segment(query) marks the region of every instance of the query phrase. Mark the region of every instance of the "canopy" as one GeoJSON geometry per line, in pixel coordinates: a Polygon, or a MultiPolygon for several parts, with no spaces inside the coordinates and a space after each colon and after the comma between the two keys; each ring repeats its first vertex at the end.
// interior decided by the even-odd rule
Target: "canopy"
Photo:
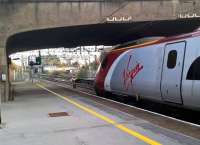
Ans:
{"type": "Polygon", "coordinates": [[[145,37],[158,36],[170,36],[179,34],[186,33],[193,31],[199,27],[200,23],[200,19],[196,18],[191,19],[182,19],[172,20],[150,21],[135,22],[123,23],[105,23],[82,25],[72,26],[60,27],[44,29],[28,31],[15,34],[9,37],[7,41],[7,53],[8,55],[12,53],[31,50],[49,48],[56,48],[60,47],[71,48],[79,46],[100,45],[107,45],[112,46],[117,44],[121,44],[128,41],[131,41],[145,37]]]}

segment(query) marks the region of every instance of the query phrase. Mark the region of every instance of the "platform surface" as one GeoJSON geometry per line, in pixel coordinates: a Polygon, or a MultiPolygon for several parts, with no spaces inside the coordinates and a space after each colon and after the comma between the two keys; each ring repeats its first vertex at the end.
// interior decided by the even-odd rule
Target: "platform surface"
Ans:
{"type": "Polygon", "coordinates": [[[16,94],[15,101],[2,104],[2,112],[3,122],[2,129],[0,129],[0,145],[139,145],[152,144],[157,145],[161,144],[168,145],[200,145],[200,140],[157,126],[151,123],[108,106],[106,106],[83,97],[75,93],[54,85],[41,83],[42,84],[20,83],[15,86],[15,92],[16,94]],[[64,112],[68,113],[68,116],[56,117],[49,117],[48,113],[55,113],[57,112],[64,112]]]}

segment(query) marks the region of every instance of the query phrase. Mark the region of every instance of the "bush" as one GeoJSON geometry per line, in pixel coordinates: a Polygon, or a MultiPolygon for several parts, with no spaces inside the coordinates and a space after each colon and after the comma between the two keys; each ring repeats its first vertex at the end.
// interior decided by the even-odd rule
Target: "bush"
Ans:
{"type": "Polygon", "coordinates": [[[81,67],[77,75],[78,80],[80,78],[86,78],[88,76],[89,66],[87,65],[82,67],[81,67]]]}

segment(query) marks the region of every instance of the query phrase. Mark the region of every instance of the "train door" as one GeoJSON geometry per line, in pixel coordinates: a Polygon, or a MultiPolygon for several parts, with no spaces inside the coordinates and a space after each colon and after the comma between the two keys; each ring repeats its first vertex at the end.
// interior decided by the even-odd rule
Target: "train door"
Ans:
{"type": "Polygon", "coordinates": [[[183,68],[184,56],[186,44],[185,42],[177,42],[179,43],[167,44],[165,47],[165,52],[163,66],[162,70],[161,89],[162,97],[164,101],[165,101],[182,104],[181,91],[182,73],[183,68]]]}

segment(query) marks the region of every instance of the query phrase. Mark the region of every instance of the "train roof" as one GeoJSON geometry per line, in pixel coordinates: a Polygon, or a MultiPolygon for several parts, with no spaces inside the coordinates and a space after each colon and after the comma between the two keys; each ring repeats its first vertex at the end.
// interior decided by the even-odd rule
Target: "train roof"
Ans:
{"type": "Polygon", "coordinates": [[[188,33],[184,34],[178,35],[167,37],[152,37],[152,39],[145,39],[145,38],[134,41],[131,43],[125,43],[125,45],[123,44],[118,46],[112,50],[111,51],[111,52],[120,51],[124,51],[129,49],[138,48],[142,47],[147,46],[158,44],[166,42],[177,41],[183,39],[185,39],[193,37],[200,36],[200,30],[199,28],[197,29],[193,32],[188,33]],[[138,43],[136,42],[138,41],[140,42],[140,40],[147,40],[142,42],[144,43],[138,43]]]}
{"type": "Polygon", "coordinates": [[[113,50],[114,49],[119,49],[125,47],[131,46],[138,45],[153,41],[158,40],[165,38],[166,37],[160,36],[155,36],[153,37],[146,37],[131,41],[129,41],[125,43],[114,46],[113,50]]]}

